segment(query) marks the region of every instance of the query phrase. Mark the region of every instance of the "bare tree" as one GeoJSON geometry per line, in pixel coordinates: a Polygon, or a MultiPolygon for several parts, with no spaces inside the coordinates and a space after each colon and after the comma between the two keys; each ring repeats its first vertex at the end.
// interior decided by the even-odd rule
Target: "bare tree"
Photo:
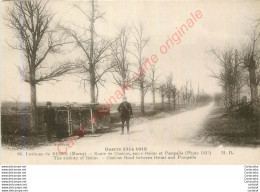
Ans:
{"type": "Polygon", "coordinates": [[[160,93],[161,97],[161,102],[163,108],[164,106],[164,98],[166,94],[166,90],[165,85],[166,84],[162,83],[159,88],[160,93]]]}
{"type": "Polygon", "coordinates": [[[46,63],[45,60],[50,54],[58,53],[61,51],[60,48],[64,43],[64,36],[56,32],[57,27],[53,27],[53,23],[54,15],[49,8],[48,1],[25,1],[21,2],[17,1],[13,1],[7,9],[7,14],[5,18],[6,24],[16,33],[16,42],[10,45],[13,49],[21,50],[24,57],[24,66],[17,66],[23,81],[29,83],[31,88],[31,121],[30,125],[32,129],[32,133],[36,135],[38,134],[37,109],[36,90],[36,86],[43,82],[54,80],[58,81],[58,77],[71,71],[72,67],[68,63],[64,64],[59,64],[55,63],[52,65],[46,63]]]}
{"type": "Polygon", "coordinates": [[[151,70],[150,76],[151,88],[150,88],[152,93],[153,101],[153,105],[155,105],[155,95],[156,91],[160,88],[158,84],[158,82],[160,75],[157,75],[156,72],[157,68],[154,66],[151,70]]]}
{"type": "Polygon", "coordinates": [[[127,26],[122,26],[120,30],[118,36],[117,36],[115,41],[112,43],[110,47],[112,55],[112,64],[113,68],[112,73],[114,79],[117,85],[124,87],[126,82],[130,82],[129,73],[130,75],[129,65],[130,65],[128,61],[127,56],[129,53],[128,46],[129,48],[129,28],[128,30],[127,26]]]}
{"type": "Polygon", "coordinates": [[[170,99],[172,98],[173,107],[174,109],[176,108],[177,98],[176,98],[180,91],[180,90],[178,91],[176,87],[173,83],[173,79],[172,74],[171,72],[170,74],[166,76],[165,89],[165,93],[168,99],[169,110],[171,107],[171,103],[170,99]]]}
{"type": "Polygon", "coordinates": [[[181,88],[183,89],[182,98],[184,106],[188,103],[189,92],[188,87],[188,81],[186,81],[186,84],[181,88]]]}
{"type": "Polygon", "coordinates": [[[89,13],[82,8],[81,4],[74,4],[74,7],[82,13],[85,18],[89,21],[89,25],[87,28],[84,24],[81,26],[76,26],[76,31],[70,27],[61,26],[60,28],[64,30],[68,37],[71,38],[73,43],[74,43],[75,47],[81,50],[82,55],[78,59],[73,62],[78,70],[77,72],[80,76],[82,84],[86,87],[86,83],[90,83],[90,94],[91,98],[90,102],[93,103],[97,102],[98,98],[98,85],[103,85],[104,80],[103,76],[114,67],[110,65],[105,65],[106,60],[111,54],[108,53],[108,49],[113,42],[102,37],[97,34],[95,29],[95,25],[98,20],[102,19],[105,13],[101,13],[98,9],[97,2],[94,0],[90,0],[90,9],[89,13]]]}
{"type": "Polygon", "coordinates": [[[178,91],[176,87],[177,92],[176,90],[177,94],[176,92],[177,100],[177,108],[180,108],[180,101],[181,95],[183,92],[182,91],[183,87],[181,87],[178,91]]]}
{"type": "Polygon", "coordinates": [[[170,74],[166,76],[165,88],[167,99],[168,97],[168,102],[169,108],[170,110],[170,103],[171,105],[170,99],[172,95],[173,81],[172,83],[173,79],[172,74],[171,72],[170,74]]]}
{"type": "Polygon", "coordinates": [[[174,109],[176,109],[177,98],[176,98],[178,94],[178,91],[175,85],[173,85],[171,92],[172,94],[174,109]]]}
{"type": "Polygon", "coordinates": [[[149,38],[145,37],[144,32],[144,27],[143,23],[139,22],[138,24],[133,26],[133,35],[134,39],[133,46],[135,51],[133,52],[132,53],[136,59],[138,64],[139,70],[138,69],[139,74],[138,75],[138,79],[136,82],[137,86],[140,91],[141,101],[141,115],[144,115],[145,111],[144,106],[144,101],[145,95],[149,89],[151,85],[151,84],[145,74],[146,74],[147,71],[143,68],[144,63],[146,62],[144,54],[144,50],[147,45],[148,41],[149,43],[149,38]]]}
{"type": "Polygon", "coordinates": [[[222,52],[212,49],[211,51],[217,59],[220,67],[220,71],[219,74],[217,74],[211,70],[212,74],[211,76],[214,78],[218,79],[219,85],[222,87],[224,100],[224,104],[228,110],[231,110],[234,106],[236,102],[237,96],[238,95],[240,95],[241,90],[244,85],[243,80],[243,70],[240,66],[239,64],[240,64],[237,60],[237,51],[231,48],[222,52]]]}
{"type": "Polygon", "coordinates": [[[248,71],[249,79],[249,83],[251,99],[253,106],[255,112],[257,112],[258,99],[258,86],[260,83],[260,75],[259,70],[260,62],[259,45],[257,44],[259,41],[260,33],[258,29],[258,27],[256,27],[253,31],[250,37],[249,43],[245,44],[241,52],[241,56],[240,60],[242,64],[242,67],[246,69],[248,71]]]}

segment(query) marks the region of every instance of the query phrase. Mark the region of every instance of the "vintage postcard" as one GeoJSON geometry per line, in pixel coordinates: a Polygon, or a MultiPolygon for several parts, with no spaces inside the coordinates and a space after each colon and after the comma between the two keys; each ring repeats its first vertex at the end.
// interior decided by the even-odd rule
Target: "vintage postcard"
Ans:
{"type": "Polygon", "coordinates": [[[260,2],[256,0],[239,1],[231,0],[170,0],[138,1],[128,0],[124,1],[114,0],[110,1],[94,0],[85,1],[39,0],[1,1],[0,59],[1,64],[1,164],[140,164],[144,165],[149,164],[260,164],[260,8],[260,2]]]}

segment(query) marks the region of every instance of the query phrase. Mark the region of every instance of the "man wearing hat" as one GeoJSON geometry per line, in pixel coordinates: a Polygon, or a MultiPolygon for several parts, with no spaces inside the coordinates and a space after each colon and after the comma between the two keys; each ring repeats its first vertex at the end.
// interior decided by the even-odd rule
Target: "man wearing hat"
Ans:
{"type": "Polygon", "coordinates": [[[123,98],[123,102],[119,105],[118,109],[117,109],[121,115],[122,129],[121,135],[125,134],[124,133],[124,125],[126,121],[127,127],[127,134],[129,134],[129,122],[131,117],[133,117],[132,108],[130,103],[128,101],[127,103],[127,98],[125,95],[123,98]]]}
{"type": "Polygon", "coordinates": [[[50,103],[48,100],[47,104],[47,108],[44,111],[44,121],[45,125],[47,128],[47,137],[48,141],[51,141],[52,130],[54,129],[55,123],[55,111],[52,107],[51,101],[50,103]]]}

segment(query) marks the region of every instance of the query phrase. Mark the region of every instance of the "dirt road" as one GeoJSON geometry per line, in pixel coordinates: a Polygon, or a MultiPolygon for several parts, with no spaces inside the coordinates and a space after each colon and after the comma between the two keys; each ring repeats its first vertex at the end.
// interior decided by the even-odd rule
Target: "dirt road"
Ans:
{"type": "Polygon", "coordinates": [[[212,109],[214,104],[209,104],[209,105],[189,111],[184,112],[174,115],[167,117],[149,121],[136,125],[132,125],[130,128],[130,134],[120,135],[120,131],[105,134],[99,137],[90,137],[88,136],[77,141],[76,145],[85,146],[92,146],[98,144],[109,146],[118,144],[126,146],[133,145],[143,145],[147,146],[166,145],[177,145],[182,144],[189,145],[191,142],[191,140],[200,128],[205,119],[212,109]]]}
{"type": "Polygon", "coordinates": [[[238,151],[235,147],[227,149],[237,155],[225,156],[221,155],[225,149],[220,145],[215,147],[204,145],[196,140],[196,135],[213,108],[213,103],[203,107],[158,119],[147,121],[141,124],[133,125],[130,128],[130,134],[120,135],[120,130],[118,129],[106,134],[92,136],[88,135],[82,138],[75,140],[71,140],[67,139],[60,142],[50,143],[46,146],[37,147],[33,149],[28,149],[14,150],[2,149],[2,162],[21,164],[217,164],[221,163],[226,164],[239,164],[238,157],[243,156],[245,162],[252,163],[256,160],[250,156],[244,156],[245,153],[253,153],[255,158],[259,156],[259,151],[247,148],[242,148],[238,151]],[[67,151],[65,155],[60,153],[67,151]]]}

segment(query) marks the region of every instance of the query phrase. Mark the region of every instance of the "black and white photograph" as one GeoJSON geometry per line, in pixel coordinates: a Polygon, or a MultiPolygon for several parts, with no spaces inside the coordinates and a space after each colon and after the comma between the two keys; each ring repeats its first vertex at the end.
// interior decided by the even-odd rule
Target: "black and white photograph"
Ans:
{"type": "Polygon", "coordinates": [[[19,1],[12,0],[0,2],[0,22],[1,96],[1,162],[8,164],[80,165],[99,164],[181,165],[192,164],[198,165],[219,164],[225,165],[234,164],[259,164],[260,147],[260,1],[255,0],[239,1],[230,0],[210,1],[203,0],[183,1],[178,0],[162,1],[111,1],[91,0],[87,1],[59,0],[25,0],[19,1]]]}

